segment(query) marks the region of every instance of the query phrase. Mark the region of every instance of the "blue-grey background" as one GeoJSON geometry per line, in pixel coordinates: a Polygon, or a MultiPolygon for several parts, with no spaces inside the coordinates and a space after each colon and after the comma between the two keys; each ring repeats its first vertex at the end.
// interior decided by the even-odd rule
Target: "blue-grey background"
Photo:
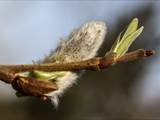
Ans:
{"type": "Polygon", "coordinates": [[[101,72],[88,72],[79,80],[78,84],[71,88],[61,99],[59,108],[56,111],[49,102],[43,102],[35,98],[18,98],[14,96],[15,92],[10,86],[0,81],[0,115],[2,120],[19,120],[40,119],[75,120],[96,120],[127,119],[138,120],[147,119],[151,120],[160,118],[160,107],[159,103],[160,97],[160,59],[159,55],[160,37],[160,1],[143,1],[133,0],[129,1],[125,0],[105,1],[95,1],[0,1],[0,64],[17,64],[24,63],[22,64],[32,63],[32,60],[37,60],[41,59],[47,55],[51,49],[53,49],[58,45],[60,38],[65,38],[74,29],[86,22],[94,20],[98,20],[106,22],[108,29],[106,40],[100,53],[102,56],[111,46],[116,37],[134,17],[139,17],[140,25],[144,25],[145,29],[143,33],[132,46],[131,51],[139,48],[154,49],[156,50],[156,55],[143,61],[137,61],[132,63],[122,64],[101,72]]]}

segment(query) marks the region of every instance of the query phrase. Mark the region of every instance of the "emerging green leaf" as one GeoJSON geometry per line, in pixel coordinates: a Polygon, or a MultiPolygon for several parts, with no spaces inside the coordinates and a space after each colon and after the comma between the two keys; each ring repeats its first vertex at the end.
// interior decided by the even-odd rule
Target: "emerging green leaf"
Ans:
{"type": "Polygon", "coordinates": [[[128,26],[128,27],[124,34],[123,35],[122,37],[122,32],[120,33],[117,39],[113,45],[111,49],[111,52],[113,52],[117,54],[117,58],[123,56],[128,50],[128,49],[130,46],[135,40],[142,32],[144,27],[143,26],[138,29],[137,30],[138,26],[138,19],[136,18],[134,18],[128,26]]]}

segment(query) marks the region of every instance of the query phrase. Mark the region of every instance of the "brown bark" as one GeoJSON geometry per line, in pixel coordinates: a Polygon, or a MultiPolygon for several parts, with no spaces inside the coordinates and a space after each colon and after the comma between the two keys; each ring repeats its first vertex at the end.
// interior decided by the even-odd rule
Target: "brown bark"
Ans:
{"type": "Polygon", "coordinates": [[[25,95],[40,97],[43,99],[47,99],[47,96],[43,95],[45,94],[55,90],[58,89],[56,83],[47,81],[37,80],[33,78],[27,77],[23,77],[18,75],[17,73],[36,70],[49,72],[54,71],[70,71],[89,70],[93,70],[95,71],[108,68],[109,67],[118,63],[122,63],[132,61],[139,60],[150,56],[154,54],[155,52],[152,50],[146,50],[140,49],[132,52],[130,52],[119,58],[116,58],[116,54],[114,53],[108,53],[103,57],[96,57],[88,60],[76,62],[66,63],[58,63],[38,64],[18,65],[0,65],[0,80],[1,80],[7,83],[12,84],[13,88],[17,90],[25,95]]]}

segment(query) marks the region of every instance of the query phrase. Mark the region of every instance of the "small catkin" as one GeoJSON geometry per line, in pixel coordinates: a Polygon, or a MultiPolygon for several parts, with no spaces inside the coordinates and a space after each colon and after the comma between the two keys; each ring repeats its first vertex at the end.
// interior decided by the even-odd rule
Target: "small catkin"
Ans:
{"type": "MultiPolygon", "coordinates": [[[[70,34],[68,38],[64,39],[57,48],[57,49],[51,52],[49,56],[48,56],[44,59],[43,63],[58,63],[73,62],[85,60],[92,58],[97,55],[97,52],[102,44],[104,40],[104,38],[106,34],[106,26],[104,22],[97,21],[93,21],[85,24],[81,27],[70,34]]],[[[58,90],[52,92],[47,95],[50,96],[51,100],[54,104],[56,107],[58,104],[58,98],[65,90],[73,85],[78,77],[77,73],[75,72],[68,71],[64,77],[58,78],[57,77],[56,81],[58,88],[58,90]]]]}

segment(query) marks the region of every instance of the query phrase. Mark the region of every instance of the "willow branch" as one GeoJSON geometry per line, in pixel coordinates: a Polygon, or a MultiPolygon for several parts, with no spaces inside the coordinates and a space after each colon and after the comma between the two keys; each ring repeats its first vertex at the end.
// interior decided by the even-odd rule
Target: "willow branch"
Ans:
{"type": "Polygon", "coordinates": [[[51,72],[52,71],[71,71],[88,70],[92,70],[96,71],[100,70],[105,69],[118,63],[122,63],[132,61],[139,60],[150,56],[154,54],[155,52],[152,50],[148,50],[148,51],[141,49],[131,52],[128,53],[119,58],[117,58],[115,53],[108,53],[103,57],[95,57],[91,59],[83,61],[66,63],[58,63],[38,64],[18,65],[0,65],[0,80],[10,84],[14,87],[13,88],[21,93],[26,96],[35,96],[40,98],[44,100],[48,99],[48,96],[45,95],[48,93],[54,91],[58,89],[57,85],[55,82],[47,81],[36,80],[36,79],[31,77],[27,77],[19,76],[18,72],[19,73],[24,72],[28,71],[27,72],[36,70],[43,71],[51,72]]]}
{"type": "Polygon", "coordinates": [[[32,71],[36,70],[49,72],[54,71],[70,71],[87,70],[98,70],[105,69],[109,67],[118,63],[122,63],[132,61],[139,60],[150,56],[154,54],[154,51],[150,50],[147,51],[142,49],[138,49],[138,50],[131,52],[130,52],[119,58],[116,58],[116,54],[112,53],[110,53],[108,54],[103,57],[96,57],[88,60],[76,62],[64,63],[55,63],[41,64],[37,64],[19,65],[0,65],[0,79],[5,82],[10,83],[12,82],[12,79],[15,73],[30,71],[32,71]]]}

